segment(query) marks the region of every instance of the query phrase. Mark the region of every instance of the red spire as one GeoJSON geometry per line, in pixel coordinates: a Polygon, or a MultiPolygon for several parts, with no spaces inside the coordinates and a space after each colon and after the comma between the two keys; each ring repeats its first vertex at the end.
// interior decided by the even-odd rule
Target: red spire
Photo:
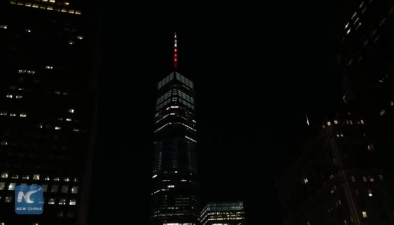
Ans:
{"type": "Polygon", "coordinates": [[[177,35],[175,31],[174,38],[174,68],[176,69],[178,64],[178,60],[177,45],[177,35]]]}

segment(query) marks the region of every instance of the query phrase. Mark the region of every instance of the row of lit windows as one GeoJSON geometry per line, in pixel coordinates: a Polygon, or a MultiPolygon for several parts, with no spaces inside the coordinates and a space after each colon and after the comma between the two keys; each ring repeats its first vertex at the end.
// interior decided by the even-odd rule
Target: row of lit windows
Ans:
{"type": "MultiPolygon", "coordinates": [[[[190,80],[186,78],[177,72],[174,73],[176,74],[175,78],[190,88],[193,88],[194,86],[193,82],[190,80]]],[[[172,80],[174,79],[174,76],[172,72],[170,75],[166,77],[161,81],[158,84],[158,89],[159,89],[168,83],[172,80]]]]}
{"type": "MultiPolygon", "coordinates": [[[[68,9],[64,7],[63,8],[61,7],[45,4],[40,4],[28,2],[25,3],[20,1],[17,2],[16,0],[10,0],[11,5],[12,4],[16,4],[21,6],[30,7],[34,8],[47,10],[52,11],[52,10],[55,11],[67,13],[79,15],[81,15],[81,11],[80,10],[68,9]]],[[[50,1],[55,1],[53,0],[48,0],[50,1]]],[[[54,2],[50,2],[52,3],[54,2]]]]}
{"type": "MultiPolygon", "coordinates": [[[[9,178],[14,179],[19,179],[19,175],[12,175],[10,176],[8,172],[3,172],[0,174],[0,178],[5,179],[9,178]]],[[[34,174],[32,177],[33,180],[41,180],[41,178],[40,174],[34,174]]],[[[21,179],[25,180],[29,180],[30,178],[30,176],[28,175],[24,176],[21,176],[21,179]]],[[[71,180],[69,177],[66,177],[62,179],[62,181],[66,182],[70,182],[71,180]]],[[[58,177],[54,177],[52,180],[55,181],[59,182],[61,179],[58,177]]],[[[51,179],[50,178],[49,176],[45,176],[44,180],[46,181],[50,181],[51,179]]],[[[79,178],[75,178],[73,179],[72,180],[74,182],[79,182],[79,178]]]]}
{"type": "MultiPolygon", "coordinates": [[[[368,176],[363,176],[362,178],[364,182],[369,182],[367,181],[373,182],[375,181],[375,177],[370,175],[367,177],[368,176]]],[[[378,175],[378,177],[379,181],[383,181],[384,179],[383,180],[383,175],[378,175]]],[[[351,180],[354,182],[356,182],[356,180],[355,176],[351,176],[351,180]]]]}
{"type": "Polygon", "coordinates": [[[335,120],[331,121],[327,121],[327,126],[331,126],[333,124],[337,125],[340,124],[347,125],[360,124],[364,124],[364,120],[355,121],[351,120],[346,120],[339,122],[338,120],[335,120]]]}
{"type": "MultiPolygon", "coordinates": [[[[72,186],[70,190],[70,187],[66,185],[62,185],[60,191],[60,193],[64,193],[66,194],[70,192],[72,194],[77,194],[79,190],[79,187],[77,186],[72,186]]],[[[9,183],[8,187],[6,189],[6,183],[4,182],[0,182],[0,190],[7,190],[11,191],[15,190],[17,184],[15,183],[9,183]]],[[[51,185],[50,192],[51,193],[58,193],[59,191],[59,185],[51,185]]],[[[41,185],[43,189],[44,192],[47,192],[48,190],[49,185],[45,184],[43,185],[41,185]]],[[[22,183],[21,185],[27,185],[22,183]]]]}
{"type": "MultiPolygon", "coordinates": [[[[60,198],[58,202],[58,205],[67,205],[68,202],[68,205],[76,205],[76,200],[74,199],[70,199],[67,203],[67,199],[65,198],[60,198]]],[[[56,204],[56,198],[49,198],[47,202],[48,205],[52,205],[56,204]]],[[[12,202],[13,196],[7,196],[4,198],[4,202],[8,203],[12,202]]],[[[1,200],[1,195],[0,198],[1,200]]]]}
{"type": "Polygon", "coordinates": [[[23,118],[27,117],[27,114],[25,113],[9,113],[2,111],[4,112],[0,112],[0,115],[3,116],[17,117],[21,117],[23,118]]]}

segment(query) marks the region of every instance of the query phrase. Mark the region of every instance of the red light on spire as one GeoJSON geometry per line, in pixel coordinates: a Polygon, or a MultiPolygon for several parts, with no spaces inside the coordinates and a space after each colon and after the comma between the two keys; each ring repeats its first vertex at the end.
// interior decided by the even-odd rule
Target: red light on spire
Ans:
{"type": "Polygon", "coordinates": [[[177,35],[175,31],[174,38],[174,68],[176,69],[178,64],[178,60],[177,45],[177,35]]]}

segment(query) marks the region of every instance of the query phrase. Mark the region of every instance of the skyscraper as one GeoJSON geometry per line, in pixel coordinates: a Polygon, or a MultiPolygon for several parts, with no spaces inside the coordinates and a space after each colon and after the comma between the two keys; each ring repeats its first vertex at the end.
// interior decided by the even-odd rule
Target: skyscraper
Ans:
{"type": "Polygon", "coordinates": [[[203,209],[200,216],[200,225],[246,225],[246,222],[243,202],[213,202],[207,204],[203,209]]]}
{"type": "Polygon", "coordinates": [[[340,115],[339,117],[325,122],[322,126],[318,136],[304,151],[293,164],[289,167],[280,180],[279,185],[279,193],[283,209],[283,218],[287,224],[327,224],[331,225],[344,224],[391,224],[394,220],[393,212],[394,208],[393,190],[391,186],[393,178],[392,151],[374,142],[373,137],[374,130],[367,120],[354,115],[340,115]]]}
{"type": "Polygon", "coordinates": [[[21,225],[51,225],[76,224],[77,218],[84,215],[79,209],[86,211],[86,207],[81,207],[82,197],[81,193],[90,189],[85,175],[88,163],[88,155],[90,150],[96,88],[92,86],[92,70],[95,41],[94,34],[95,26],[89,19],[86,1],[43,0],[39,1],[17,0],[10,0],[0,2],[0,36],[3,41],[0,44],[0,52],[2,63],[0,70],[0,211],[0,225],[16,224],[21,225]],[[35,184],[42,185],[44,192],[44,211],[42,215],[16,215],[14,211],[14,187],[21,184],[35,184]]]}
{"type": "Polygon", "coordinates": [[[196,157],[196,128],[195,111],[194,84],[191,80],[182,75],[177,71],[178,63],[177,37],[175,33],[174,38],[174,71],[159,82],[157,86],[158,92],[158,98],[156,102],[155,124],[154,137],[154,165],[152,177],[153,181],[151,223],[153,225],[193,225],[197,224],[199,213],[199,207],[198,192],[199,188],[197,172],[196,157]]]}

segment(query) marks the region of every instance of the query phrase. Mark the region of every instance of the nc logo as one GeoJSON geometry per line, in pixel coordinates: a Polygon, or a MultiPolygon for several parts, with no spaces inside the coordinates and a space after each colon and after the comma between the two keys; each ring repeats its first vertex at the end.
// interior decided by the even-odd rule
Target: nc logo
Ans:
{"type": "Polygon", "coordinates": [[[43,191],[41,186],[37,185],[18,185],[15,189],[15,210],[16,214],[42,214],[43,212],[43,203],[44,205],[43,196],[43,191]]]}
{"type": "Polygon", "coordinates": [[[29,191],[25,193],[23,191],[19,191],[17,199],[18,204],[19,203],[21,203],[23,199],[24,199],[26,203],[30,204],[34,203],[34,200],[31,199],[31,195],[40,191],[41,191],[41,188],[37,189],[39,190],[35,190],[29,191]]]}

